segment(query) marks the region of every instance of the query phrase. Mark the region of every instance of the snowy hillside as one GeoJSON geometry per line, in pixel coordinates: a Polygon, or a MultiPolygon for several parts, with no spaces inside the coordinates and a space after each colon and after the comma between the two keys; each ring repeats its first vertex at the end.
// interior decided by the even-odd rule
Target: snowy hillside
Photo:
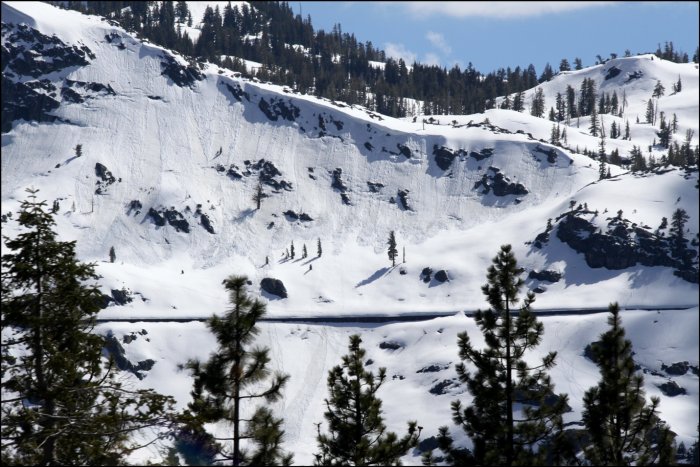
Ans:
{"type": "MultiPolygon", "coordinates": [[[[603,306],[616,299],[624,306],[697,304],[697,284],[674,277],[672,268],[636,266],[616,271],[589,268],[578,253],[553,243],[535,252],[528,243],[589,184],[590,209],[626,212],[628,220],[654,226],[680,206],[690,214],[688,239],[698,232],[696,176],[687,177],[677,170],[663,176],[670,182],[661,184],[627,174],[597,184],[597,162],[544,143],[552,123],[513,111],[492,110],[483,115],[439,118],[441,125],[391,119],[365,110],[290,92],[277,86],[251,82],[209,64],[201,68],[158,47],[140,41],[102,20],[42,4],[5,2],[3,6],[3,42],[13,55],[3,77],[31,95],[54,101],[36,122],[17,120],[3,136],[2,213],[15,211],[26,187],[35,186],[48,201],[59,200],[59,229],[66,238],[77,239],[80,258],[98,262],[106,291],[125,288],[144,297],[123,307],[109,306],[103,316],[206,316],[221,307],[226,298],[216,285],[231,272],[248,274],[256,285],[265,276],[282,280],[289,294],[285,300],[268,294],[272,315],[375,313],[470,310],[481,306],[480,279],[500,244],[511,242],[525,269],[558,268],[564,277],[537,301],[543,307],[603,306]],[[8,25],[25,23],[45,36],[55,35],[62,50],[88,50],[79,62],[51,63],[37,51],[21,54],[33,36],[8,25]],[[392,269],[385,251],[389,231],[396,230],[401,260],[404,246],[407,263],[392,269]],[[425,267],[447,272],[448,282],[420,280],[425,267]],[[266,197],[259,211],[251,199],[261,176],[266,197]],[[154,298],[166,283],[173,289],[165,300],[154,298]],[[649,276],[643,294],[637,293],[639,275],[649,276]],[[282,258],[293,241],[298,255],[293,259],[282,258]],[[111,246],[115,248],[116,263],[106,263],[111,246]],[[316,240],[321,239],[323,255],[316,259],[316,240]],[[74,157],[77,144],[82,145],[82,157],[74,157]],[[310,256],[300,260],[304,244],[310,256]]],[[[631,108],[645,97],[657,76],[669,81],[682,68],[685,95],[697,95],[698,75],[691,65],[675,65],[642,58],[618,59],[619,63],[644,69],[644,76],[626,92],[631,108]]],[[[688,101],[670,95],[660,104],[680,114],[680,126],[697,126],[697,106],[688,109],[688,101]]],[[[593,148],[596,138],[569,128],[570,143],[579,138],[593,148]]],[[[603,73],[593,67],[576,73],[603,73]]]]}
{"type": "MultiPolygon", "coordinates": [[[[271,346],[272,363],[292,377],[276,410],[285,414],[286,445],[299,465],[313,461],[315,426],[322,418],[327,371],[346,353],[349,334],[361,333],[368,356],[390,376],[382,392],[388,429],[403,433],[406,420],[418,419],[426,439],[450,421],[450,401],[469,396],[454,384],[458,333],[467,330],[475,340],[479,335],[469,313],[486,305],[481,289],[487,269],[501,245],[512,244],[528,288],[538,293],[532,309],[543,314],[545,333],[537,352],[560,351],[552,376],[558,392],[568,392],[572,409],[566,421],[580,420],[582,393],[598,381],[597,369],[583,351],[606,327],[604,313],[583,313],[618,302],[650,395],[661,395],[661,415],[687,445],[695,435],[698,417],[698,204],[698,169],[669,168],[641,174],[610,165],[611,177],[600,181],[598,161],[582,154],[584,148],[596,152],[600,138],[588,134],[589,118],[572,119],[567,128],[568,149],[549,144],[552,122],[527,111],[536,88],[525,93],[526,111],[494,109],[481,114],[394,119],[358,107],[301,94],[208,64],[194,62],[134,36],[106,20],[34,2],[2,2],[2,234],[10,238],[17,233],[16,214],[28,188],[38,188],[49,207],[56,201],[59,240],[76,240],[79,259],[96,263],[105,300],[98,332],[116,335],[131,362],[154,359],[155,365],[133,384],[176,396],[180,408],[187,404],[192,379],[176,367],[191,357],[206,359],[215,342],[201,322],[137,322],[209,317],[228,308],[222,280],[232,274],[249,276],[251,292],[267,303],[268,317],[279,319],[444,314],[441,318],[412,323],[370,324],[263,323],[260,344],[271,346]],[[669,224],[676,209],[687,211],[685,262],[671,252],[669,224]],[[662,394],[659,385],[672,379],[687,391],[676,398],[662,394]],[[389,232],[395,231],[399,249],[395,267],[387,255],[389,232]],[[686,361],[691,369],[679,376],[662,367],[686,361]],[[279,279],[285,290],[261,288],[263,279],[279,279]],[[379,348],[383,341],[399,345],[393,349],[379,348]],[[253,196],[262,188],[259,210],[253,196]]],[[[633,146],[641,146],[645,157],[658,129],[640,122],[658,79],[668,90],[658,100],[659,111],[678,117],[677,143],[692,129],[692,146],[699,144],[699,74],[696,64],[676,64],[645,56],[616,59],[578,71],[562,73],[542,84],[546,113],[569,85],[578,91],[584,78],[593,79],[599,91],[627,96],[623,117],[602,115],[605,126],[631,124],[631,140],[606,139],[606,149],[628,157],[633,146]],[[683,89],[672,96],[671,86],[681,78],[683,89]]],[[[418,451],[403,458],[406,464],[420,463],[418,451]]],[[[154,460],[159,454],[153,450],[134,461],[154,460]]],[[[657,160],[666,151],[651,148],[657,160]]],[[[461,443],[465,434],[451,428],[461,443]]]]}

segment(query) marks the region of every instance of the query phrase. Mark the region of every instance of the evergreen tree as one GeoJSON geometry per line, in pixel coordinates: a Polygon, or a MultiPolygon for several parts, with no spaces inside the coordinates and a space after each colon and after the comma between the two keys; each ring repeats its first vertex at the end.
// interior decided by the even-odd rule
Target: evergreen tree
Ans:
{"type": "Polygon", "coordinates": [[[392,267],[395,266],[395,261],[398,256],[397,245],[393,229],[390,233],[388,241],[388,249],[387,251],[389,259],[392,261],[392,267]]]}
{"type": "Polygon", "coordinates": [[[256,204],[256,209],[259,210],[261,206],[262,199],[267,196],[266,195],[263,189],[262,182],[258,181],[255,191],[253,195],[252,199],[256,204]]]}
{"type": "Polygon", "coordinates": [[[139,447],[131,440],[136,431],[169,423],[173,400],[149,390],[127,390],[117,378],[112,359],[106,366],[101,356],[106,340],[93,332],[101,296],[97,284],[87,283],[97,279],[93,264],[79,263],[75,256],[75,242],[62,242],[57,239],[53,215],[45,211],[46,201],[37,201],[36,190],[27,190],[30,196],[22,204],[17,221],[22,230],[14,239],[4,238],[8,252],[2,256],[2,448],[3,463],[13,465],[121,465],[128,454],[139,447]]]}
{"type": "Polygon", "coordinates": [[[637,147],[638,146],[633,146],[631,153],[630,151],[631,165],[630,169],[634,172],[641,171],[646,171],[647,169],[646,161],[642,153],[641,148],[637,147]]]}
{"type": "Polygon", "coordinates": [[[592,345],[594,360],[601,373],[601,379],[597,386],[590,388],[584,396],[583,422],[590,438],[590,444],[584,448],[585,458],[594,465],[645,465],[656,464],[669,465],[674,459],[674,435],[666,424],[658,418],[658,397],[652,397],[650,406],[645,399],[642,374],[635,374],[631,342],[625,338],[625,331],[621,323],[618,304],[609,305],[610,316],[608,322],[610,329],[601,335],[600,340],[592,345]]]}
{"type": "Polygon", "coordinates": [[[598,136],[598,126],[599,124],[598,119],[598,115],[596,111],[596,107],[594,104],[590,115],[590,123],[589,130],[591,135],[594,136],[598,136]]]}
{"type": "Polygon", "coordinates": [[[580,70],[584,67],[582,65],[582,61],[580,58],[576,57],[574,60],[575,71],[576,70],[580,70]]]}
{"type": "Polygon", "coordinates": [[[112,246],[110,249],[109,254],[110,262],[113,263],[114,263],[116,259],[116,255],[114,247],[112,246]]]}
{"type": "Polygon", "coordinates": [[[657,82],[654,88],[652,95],[653,98],[658,98],[664,95],[665,89],[665,88],[659,80],[657,80],[657,82]]]}
{"type": "Polygon", "coordinates": [[[359,335],[350,335],[349,354],[342,357],[342,364],[335,367],[329,372],[328,381],[329,397],[325,399],[326,411],[324,415],[328,426],[329,434],[322,434],[319,422],[317,441],[320,452],[315,455],[317,465],[400,465],[399,459],[411,448],[417,445],[420,429],[414,421],[408,423],[408,433],[400,439],[392,432],[387,432],[383,420],[381,408],[382,401],[377,397],[377,392],[386,379],[386,368],[380,368],[377,376],[366,370],[364,364],[366,352],[360,346],[362,341],[359,335]]]}
{"type": "Polygon", "coordinates": [[[524,282],[520,276],[524,270],[518,266],[510,245],[503,245],[487,271],[487,284],[481,287],[491,309],[476,312],[474,319],[484,335],[486,346],[483,350],[474,349],[467,333],[458,334],[459,359],[471,362],[477,369],[472,375],[462,362],[456,366],[458,376],[473,396],[472,406],[464,408],[459,400],[452,403],[453,421],[462,427],[473,441],[475,461],[481,465],[530,465],[544,462],[546,454],[544,449],[537,449],[540,443],[553,440],[561,432],[563,411],[567,410],[567,395],[560,395],[553,401],[544,399],[553,394],[553,384],[546,372],[555,365],[556,352],[548,353],[540,365],[531,368],[522,357],[541,342],[544,329],[529,308],[536,298],[529,291],[514,317],[514,308],[520,300],[519,294],[524,282]],[[515,403],[522,403],[522,417],[515,412],[515,403]]]}
{"type": "Polygon", "coordinates": [[[218,342],[218,348],[205,363],[195,360],[188,361],[185,367],[192,372],[194,378],[192,394],[193,401],[189,403],[185,415],[188,429],[202,438],[207,436],[204,423],[226,422],[233,426],[231,436],[215,440],[232,442],[232,450],[214,442],[210,444],[221,458],[232,461],[234,466],[243,465],[289,465],[293,457],[282,450],[281,443],[283,435],[280,419],[275,418],[268,407],[260,406],[252,410],[249,404],[256,400],[263,400],[268,403],[276,401],[290,376],[276,372],[267,384],[261,387],[269,375],[269,348],[251,347],[259,330],[256,325],[266,312],[266,305],[257,299],[253,300],[246,293],[247,276],[231,276],[224,280],[224,286],[228,290],[231,307],[222,317],[214,315],[206,323],[218,342]],[[249,453],[240,443],[246,439],[253,452],[249,453]]]}
{"type": "Polygon", "coordinates": [[[513,105],[512,109],[515,111],[520,112],[524,110],[524,92],[519,92],[517,93],[516,93],[513,101],[513,105]]]}
{"type": "Polygon", "coordinates": [[[682,259],[685,255],[686,245],[686,240],[684,236],[685,225],[689,218],[687,212],[681,208],[679,208],[672,214],[671,223],[671,227],[669,231],[669,236],[672,241],[672,250],[675,256],[682,259]]]}
{"type": "Polygon", "coordinates": [[[660,112],[660,124],[659,131],[656,133],[659,138],[659,144],[664,148],[668,148],[671,137],[672,132],[671,131],[671,126],[666,124],[665,115],[664,117],[664,112],[660,112]]]}
{"type": "Polygon", "coordinates": [[[629,122],[630,121],[626,120],[625,127],[625,131],[623,139],[626,140],[630,140],[631,138],[630,133],[630,129],[629,122]]]}
{"type": "Polygon", "coordinates": [[[647,108],[645,114],[645,119],[646,123],[653,124],[654,122],[655,108],[654,103],[652,99],[649,99],[647,104],[647,108]]]}
{"type": "Polygon", "coordinates": [[[302,259],[306,258],[307,256],[307,251],[306,246],[307,245],[303,244],[302,253],[302,259]]]}
{"type": "Polygon", "coordinates": [[[321,241],[319,237],[317,240],[317,257],[321,257],[322,253],[322,250],[321,241]]]}
{"type": "Polygon", "coordinates": [[[559,68],[560,72],[569,71],[571,71],[570,65],[567,59],[565,58],[563,58],[560,63],[559,68]]]}
{"type": "Polygon", "coordinates": [[[75,157],[81,157],[83,153],[82,152],[82,144],[77,144],[74,150],[75,152],[75,157]]]}
{"type": "Polygon", "coordinates": [[[293,241],[292,240],[290,247],[290,255],[291,259],[294,259],[295,255],[295,250],[293,241]]]}

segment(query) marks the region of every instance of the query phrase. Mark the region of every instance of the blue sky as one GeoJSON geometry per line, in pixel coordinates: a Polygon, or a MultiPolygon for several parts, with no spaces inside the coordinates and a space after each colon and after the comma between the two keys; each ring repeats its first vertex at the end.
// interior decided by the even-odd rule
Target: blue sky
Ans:
{"type": "Polygon", "coordinates": [[[572,65],[574,57],[581,57],[584,66],[595,64],[597,54],[607,59],[612,51],[622,56],[627,48],[633,53],[652,52],[666,41],[673,41],[674,49],[686,52],[691,58],[698,44],[698,2],[432,2],[289,2],[295,13],[310,14],[315,29],[330,31],[335,23],[341,23],[343,32],[354,33],[359,42],[371,41],[374,46],[383,49],[391,56],[449,67],[456,63],[464,68],[470,61],[477,70],[486,73],[499,68],[534,65],[539,75],[548,61],[556,72],[562,58],[567,58],[572,65]]]}

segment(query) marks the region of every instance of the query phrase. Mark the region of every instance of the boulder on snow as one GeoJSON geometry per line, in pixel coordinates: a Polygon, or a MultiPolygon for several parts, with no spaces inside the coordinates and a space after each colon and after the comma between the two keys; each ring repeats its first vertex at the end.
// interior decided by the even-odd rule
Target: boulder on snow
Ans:
{"type": "Polygon", "coordinates": [[[447,273],[445,270],[440,270],[435,273],[435,279],[439,282],[443,283],[449,280],[447,273]]]}
{"type": "Polygon", "coordinates": [[[282,281],[278,279],[270,278],[265,278],[261,280],[260,286],[262,290],[272,295],[282,298],[286,298],[288,297],[286,289],[282,281]]]}

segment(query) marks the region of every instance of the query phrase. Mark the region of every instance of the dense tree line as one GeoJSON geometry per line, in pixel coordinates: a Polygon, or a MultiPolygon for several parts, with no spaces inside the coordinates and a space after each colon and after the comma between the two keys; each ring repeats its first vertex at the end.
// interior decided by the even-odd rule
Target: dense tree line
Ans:
{"type": "MultiPolygon", "coordinates": [[[[226,5],[223,10],[207,8],[202,18],[192,18],[185,2],[147,2],[125,1],[85,2],[69,1],[65,7],[111,17],[127,29],[136,32],[154,42],[200,60],[207,60],[243,73],[247,71],[241,59],[263,64],[254,74],[260,79],[290,86],[301,92],[354,104],[360,104],[384,114],[400,117],[420,112],[404,98],[424,101],[423,114],[467,114],[481,112],[495,105],[495,97],[522,92],[554,77],[554,71],[548,63],[539,77],[534,66],[507,68],[484,74],[476,70],[470,62],[464,70],[456,65],[451,68],[415,63],[411,64],[389,57],[370,42],[362,42],[351,33],[343,32],[339,23],[329,32],[314,29],[310,18],[295,14],[287,2],[256,2],[253,8],[226,5]],[[192,24],[201,28],[201,33],[196,43],[183,30],[183,26],[192,24]],[[383,70],[369,62],[384,62],[383,70]]],[[[564,58],[560,64],[560,71],[571,70],[568,61],[564,58]]],[[[575,58],[575,69],[582,69],[581,59],[575,58]]],[[[513,108],[522,110],[525,102],[520,102],[513,108]]]]}

